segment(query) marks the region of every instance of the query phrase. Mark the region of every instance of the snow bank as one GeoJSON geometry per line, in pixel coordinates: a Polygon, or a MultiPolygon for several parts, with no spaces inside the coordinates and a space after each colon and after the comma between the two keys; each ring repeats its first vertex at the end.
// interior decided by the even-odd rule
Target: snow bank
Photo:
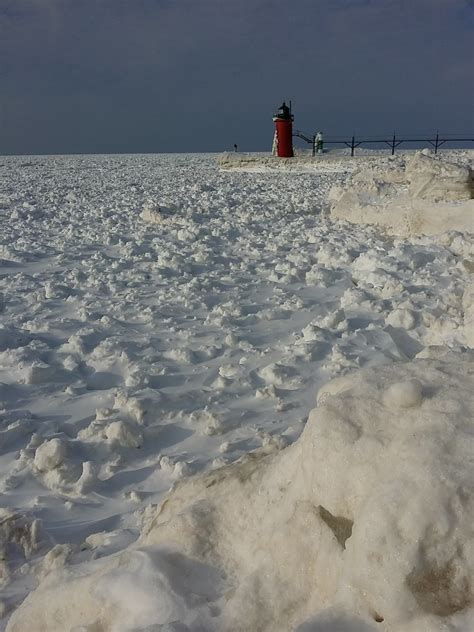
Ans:
{"type": "Polygon", "coordinates": [[[144,511],[142,534],[137,544],[118,555],[51,573],[10,618],[7,631],[62,632],[69,629],[113,631],[156,629],[172,631],[204,630],[208,632],[339,631],[435,632],[448,629],[466,632],[474,615],[474,547],[473,442],[472,423],[474,408],[472,352],[444,352],[435,357],[357,371],[330,383],[318,396],[318,401],[298,442],[280,452],[275,442],[241,459],[238,463],[179,482],[160,506],[144,511]]]}
{"type": "Polygon", "coordinates": [[[423,234],[434,235],[453,230],[474,232],[474,200],[472,200],[472,172],[469,164],[461,164],[448,161],[442,157],[435,157],[425,150],[416,154],[405,162],[398,158],[383,162],[378,166],[372,166],[355,173],[345,186],[334,187],[330,193],[331,207],[331,216],[336,219],[344,219],[354,223],[376,224],[393,234],[407,236],[423,234]]]}

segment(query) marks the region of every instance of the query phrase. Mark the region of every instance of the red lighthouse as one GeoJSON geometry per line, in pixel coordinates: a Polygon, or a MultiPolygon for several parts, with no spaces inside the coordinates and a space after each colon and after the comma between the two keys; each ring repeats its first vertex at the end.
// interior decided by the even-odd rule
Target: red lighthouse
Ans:
{"type": "Polygon", "coordinates": [[[280,157],[293,157],[292,132],[292,128],[293,116],[289,107],[284,102],[273,117],[273,121],[275,122],[275,129],[277,156],[280,157]]]}

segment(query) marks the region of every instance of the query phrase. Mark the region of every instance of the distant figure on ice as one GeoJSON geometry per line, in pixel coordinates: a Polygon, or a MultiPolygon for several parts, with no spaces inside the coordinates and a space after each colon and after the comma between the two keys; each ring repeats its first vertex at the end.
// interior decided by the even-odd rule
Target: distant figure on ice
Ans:
{"type": "Polygon", "coordinates": [[[316,152],[319,154],[323,153],[323,136],[322,132],[318,132],[316,135],[315,139],[316,143],[316,152]]]}
{"type": "Polygon", "coordinates": [[[238,148],[237,144],[234,144],[234,152],[237,152],[238,148]]]}

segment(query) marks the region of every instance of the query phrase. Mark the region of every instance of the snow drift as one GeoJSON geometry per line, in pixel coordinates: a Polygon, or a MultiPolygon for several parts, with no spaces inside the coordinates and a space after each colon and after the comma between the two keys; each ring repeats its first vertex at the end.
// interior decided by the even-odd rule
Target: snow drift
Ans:
{"type": "Polygon", "coordinates": [[[84,565],[52,571],[9,619],[8,632],[63,632],[67,630],[124,632],[134,630],[246,632],[344,630],[350,631],[433,632],[437,630],[467,630],[474,614],[474,536],[473,453],[474,372],[473,353],[429,350],[427,357],[354,372],[332,381],[318,393],[318,401],[298,442],[280,451],[276,443],[248,455],[235,464],[179,482],[160,505],[147,508],[142,517],[142,533],[138,543],[119,554],[84,565]]]}
{"type": "Polygon", "coordinates": [[[374,166],[357,171],[345,186],[334,187],[330,193],[331,205],[331,216],[336,219],[344,219],[354,223],[376,224],[393,234],[407,236],[423,234],[434,235],[453,230],[474,232],[474,209],[472,172],[469,164],[456,163],[431,155],[428,150],[422,150],[405,162],[397,157],[374,166]]]}

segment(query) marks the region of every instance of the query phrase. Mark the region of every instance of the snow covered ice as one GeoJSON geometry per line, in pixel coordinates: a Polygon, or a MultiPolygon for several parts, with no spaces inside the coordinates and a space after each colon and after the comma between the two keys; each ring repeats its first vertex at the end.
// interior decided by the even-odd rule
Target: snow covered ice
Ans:
{"type": "MultiPolygon", "coordinates": [[[[472,375],[473,318],[472,235],[463,230],[405,238],[381,233],[376,227],[331,220],[329,191],[354,177],[354,163],[342,157],[320,169],[219,171],[214,155],[0,157],[1,270],[0,351],[1,629],[57,632],[236,631],[384,630],[396,632],[469,631],[473,618],[472,375]]],[[[373,168],[373,157],[357,160],[357,167],[373,168]]]]}

